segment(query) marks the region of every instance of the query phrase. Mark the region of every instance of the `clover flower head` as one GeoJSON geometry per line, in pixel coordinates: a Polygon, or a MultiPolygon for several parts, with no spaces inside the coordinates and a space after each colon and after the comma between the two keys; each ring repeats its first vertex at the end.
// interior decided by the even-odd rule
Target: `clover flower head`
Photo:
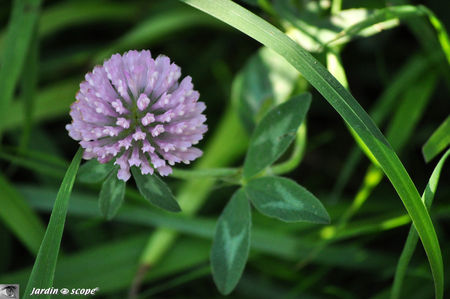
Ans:
{"type": "Polygon", "coordinates": [[[161,55],[153,59],[149,50],[129,51],[122,55],[116,54],[86,75],[70,111],[72,122],[66,126],[70,137],[78,141],[84,149],[84,159],[96,159],[103,164],[115,159],[114,163],[120,167],[117,175],[119,179],[126,181],[130,178],[130,166],[139,167],[142,174],[153,174],[155,169],[161,176],[168,176],[172,171],[171,166],[180,162],[187,164],[202,155],[202,151],[194,147],[202,138],[207,129],[205,124],[206,118],[202,113],[206,107],[204,103],[199,101],[199,93],[194,90],[190,75],[185,77],[180,82],[181,68],[170,61],[168,57],[161,55]]]}

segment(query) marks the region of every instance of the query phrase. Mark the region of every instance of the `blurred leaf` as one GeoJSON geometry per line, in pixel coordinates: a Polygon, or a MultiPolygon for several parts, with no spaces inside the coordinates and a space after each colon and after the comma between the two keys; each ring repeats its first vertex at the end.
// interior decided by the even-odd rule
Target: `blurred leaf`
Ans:
{"type": "Polygon", "coordinates": [[[165,11],[161,11],[141,23],[121,37],[111,45],[97,54],[96,55],[93,60],[95,63],[99,63],[113,54],[117,52],[121,52],[125,50],[144,47],[172,33],[184,30],[189,30],[186,28],[203,25],[212,26],[222,26],[222,25],[210,17],[193,10],[183,9],[173,9],[165,11]]]}
{"type": "Polygon", "coordinates": [[[295,138],[299,127],[305,118],[311,102],[311,94],[305,93],[294,97],[288,101],[272,109],[260,122],[253,133],[244,163],[243,174],[245,178],[249,178],[255,175],[274,162],[284,153],[295,138]]]}
{"type": "Polygon", "coordinates": [[[80,166],[77,177],[80,182],[87,183],[100,183],[110,174],[114,167],[114,160],[107,163],[101,163],[96,159],[91,159],[80,166]]]}
{"type": "MultiPolygon", "coordinates": [[[[134,16],[137,11],[136,7],[122,3],[109,2],[106,6],[104,1],[69,1],[65,2],[57,3],[45,8],[41,14],[38,23],[38,34],[40,38],[46,37],[58,31],[61,31],[71,26],[82,25],[90,22],[109,21],[123,21],[130,20],[130,17],[134,16]]],[[[2,47],[5,40],[5,32],[0,32],[0,48],[2,47]]]]}
{"type": "Polygon", "coordinates": [[[20,193],[13,187],[1,173],[0,175],[0,218],[12,232],[25,246],[32,254],[36,254],[38,252],[40,244],[43,238],[45,229],[39,217],[38,217],[24,200],[20,193]]]}
{"type": "MultiPolygon", "coordinates": [[[[49,87],[39,91],[35,100],[35,106],[33,118],[37,122],[41,122],[45,120],[54,119],[68,113],[70,106],[74,101],[74,97],[79,87],[81,79],[78,78],[72,79],[61,81],[49,87]]],[[[22,124],[24,120],[24,104],[22,100],[15,100],[11,105],[9,111],[0,122],[0,131],[14,128],[22,124]]]]}
{"type": "Polygon", "coordinates": [[[214,281],[220,292],[224,295],[231,293],[238,283],[243,272],[247,261],[250,245],[251,212],[249,203],[242,189],[239,189],[230,200],[219,218],[213,240],[211,252],[211,264],[214,281]]]}
{"type": "Polygon", "coordinates": [[[313,194],[292,180],[281,177],[263,177],[251,180],[244,187],[245,193],[259,211],[267,216],[276,218],[283,221],[290,222],[296,222],[300,221],[325,224],[330,222],[329,216],[322,204],[313,194]]]}
{"type": "MultiPolygon", "coordinates": [[[[114,293],[128,288],[133,278],[140,253],[145,244],[148,237],[148,233],[122,238],[74,253],[65,255],[59,259],[56,270],[54,285],[69,288],[99,288],[98,294],[104,295],[114,293]]],[[[177,243],[165,256],[164,262],[154,266],[144,281],[155,281],[163,277],[170,276],[198,265],[207,262],[210,242],[195,238],[180,238],[177,243]]],[[[12,281],[24,285],[31,269],[27,268],[6,275],[2,273],[0,281],[12,281]]]]}
{"type": "MultiPolygon", "coordinates": [[[[0,123],[3,123],[5,117],[9,112],[9,108],[15,89],[18,80],[22,70],[32,37],[40,9],[41,0],[16,0],[14,2],[5,43],[6,46],[1,50],[0,60],[2,64],[0,70],[0,123]]],[[[0,134],[2,127],[0,124],[0,134]]]]}
{"type": "Polygon", "coordinates": [[[176,288],[180,287],[184,284],[189,283],[193,283],[197,279],[204,277],[210,274],[211,270],[209,265],[201,267],[196,267],[192,269],[189,269],[187,273],[185,272],[178,275],[174,277],[170,278],[166,281],[155,285],[144,291],[142,291],[138,297],[143,299],[146,298],[154,297],[156,294],[176,288]]]}
{"type": "Polygon", "coordinates": [[[293,91],[295,83],[298,78],[298,72],[279,55],[268,48],[264,47],[250,58],[244,67],[235,78],[232,85],[232,101],[237,107],[239,115],[245,127],[250,133],[254,127],[271,107],[275,106],[285,101],[293,91]]]}
{"type": "Polygon", "coordinates": [[[386,134],[386,136],[394,149],[399,152],[403,149],[407,142],[413,134],[417,125],[417,124],[425,112],[428,104],[435,89],[437,81],[436,74],[430,71],[427,76],[423,78],[404,92],[403,98],[393,116],[389,124],[386,134]]]}
{"type": "Polygon", "coordinates": [[[422,148],[423,155],[426,162],[429,162],[448,146],[450,145],[450,115],[444,121],[433,133],[422,148]]]}
{"type": "Polygon", "coordinates": [[[27,157],[16,156],[0,151],[0,159],[5,160],[14,164],[44,175],[55,178],[60,178],[64,175],[64,171],[61,166],[51,165],[47,162],[36,161],[35,159],[25,158],[27,157]]]}
{"type": "Polygon", "coordinates": [[[359,34],[363,31],[377,24],[391,20],[405,19],[424,16],[424,14],[418,7],[410,5],[405,5],[403,6],[392,6],[372,11],[368,11],[365,17],[359,19],[348,26],[345,26],[343,31],[339,32],[334,39],[328,41],[329,44],[333,44],[338,40],[342,38],[350,39],[355,36],[359,34]]]}
{"type": "Polygon", "coordinates": [[[132,167],[131,171],[135,180],[138,189],[143,197],[156,206],[168,211],[175,212],[182,211],[179,205],[168,186],[155,174],[142,175],[139,169],[132,167]]]}
{"type": "Polygon", "coordinates": [[[219,19],[250,36],[280,54],[290,63],[316,88],[341,116],[367,147],[381,166],[402,200],[420,236],[426,252],[433,275],[437,298],[443,298],[444,280],[442,254],[434,226],[415,186],[397,155],[379,129],[367,113],[350,93],[309,53],[277,28],[230,0],[217,0],[213,3],[207,0],[180,0],[219,19]]]}
{"type": "Polygon", "coordinates": [[[72,26],[81,25],[89,23],[96,23],[106,21],[113,21],[116,23],[120,21],[132,21],[138,12],[138,7],[126,3],[116,2],[94,1],[69,1],[58,3],[46,8],[43,12],[39,22],[39,32],[40,36],[44,37],[72,26]]]}
{"type": "Polygon", "coordinates": [[[111,220],[117,213],[122,204],[123,204],[125,192],[125,181],[121,180],[117,178],[117,171],[112,171],[109,175],[107,179],[103,182],[99,197],[99,208],[103,215],[107,220],[111,220]]]}
{"type": "MultiPolygon", "coordinates": [[[[61,242],[70,196],[80,162],[82,158],[83,150],[79,148],[72,161],[60,186],[46,232],[43,239],[24,294],[24,298],[28,298],[33,288],[49,288],[53,286],[53,282],[57,260],[61,242]]],[[[45,298],[50,298],[50,296],[46,294],[45,298]]]]}
{"type": "MultiPolygon", "coordinates": [[[[383,124],[388,116],[394,111],[394,107],[398,100],[406,90],[415,85],[437,61],[439,56],[435,55],[428,57],[421,55],[414,55],[395,75],[390,81],[388,86],[386,87],[369,112],[375,123],[379,126],[383,124]]],[[[339,198],[345,186],[352,177],[358,163],[362,157],[362,153],[357,145],[355,145],[346,159],[343,167],[337,176],[337,179],[333,188],[332,194],[335,199],[339,198]]]]}
{"type": "Polygon", "coordinates": [[[25,63],[27,71],[23,72],[21,82],[21,88],[22,98],[24,102],[24,120],[22,132],[19,145],[19,152],[23,152],[28,146],[33,126],[34,102],[36,97],[37,86],[38,80],[38,62],[39,58],[38,47],[38,42],[37,37],[34,32],[33,35],[28,52],[25,63]]]}
{"type": "Polygon", "coordinates": [[[258,0],[240,0],[243,2],[250,5],[257,6],[258,6],[258,0]]]}
{"type": "MultiPolygon", "coordinates": [[[[394,278],[392,289],[391,298],[400,298],[401,291],[404,278],[406,274],[409,263],[414,253],[419,237],[416,230],[413,225],[412,225],[409,231],[407,239],[398,262],[394,278]]],[[[431,176],[423,194],[422,199],[428,209],[430,209],[432,203],[436,192],[440,176],[441,171],[446,160],[450,154],[450,150],[447,150],[436,166],[431,176]]]]}
{"type": "MultiPolygon", "coordinates": [[[[209,239],[213,238],[217,219],[208,219],[198,216],[194,218],[184,216],[185,213],[179,214],[167,213],[159,209],[144,208],[140,205],[132,204],[128,200],[122,207],[114,219],[113,222],[141,225],[145,227],[154,227],[162,229],[170,229],[182,233],[209,239]]],[[[271,226],[267,228],[253,226],[252,231],[251,249],[276,257],[296,261],[300,258],[308,255],[316,246],[315,242],[297,235],[288,234],[275,230],[271,226]],[[276,243],[280,246],[272,246],[276,243]]],[[[331,244],[320,253],[315,261],[316,264],[334,266],[352,270],[357,269],[369,271],[386,267],[395,263],[395,258],[385,253],[364,249],[354,244],[350,245],[341,245],[331,244]]],[[[75,192],[70,202],[69,215],[76,217],[93,218],[100,219],[96,195],[75,192]]],[[[20,189],[33,208],[50,213],[56,190],[34,186],[21,186],[20,189]]]]}
{"type": "MultiPolygon", "coordinates": [[[[322,17],[317,13],[313,13],[308,10],[297,10],[291,1],[287,0],[275,1],[275,9],[281,17],[283,26],[286,30],[286,34],[290,36],[295,41],[310,52],[321,52],[329,41],[337,39],[338,33],[342,30],[363,21],[371,15],[373,11],[366,8],[354,8],[341,11],[329,17],[322,17]]],[[[359,32],[357,35],[367,37],[376,34],[382,31],[399,25],[398,19],[389,19],[387,20],[381,20],[373,24],[369,25],[359,32]]],[[[345,36],[333,45],[340,45],[346,43],[351,39],[345,36]]]]}

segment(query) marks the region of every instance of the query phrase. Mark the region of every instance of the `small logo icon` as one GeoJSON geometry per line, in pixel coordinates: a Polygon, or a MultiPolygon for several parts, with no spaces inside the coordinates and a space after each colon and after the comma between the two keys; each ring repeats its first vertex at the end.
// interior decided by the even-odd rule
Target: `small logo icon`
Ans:
{"type": "Polygon", "coordinates": [[[0,284],[0,299],[19,299],[19,285],[17,284],[0,284]]]}
{"type": "Polygon", "coordinates": [[[62,288],[60,291],[61,294],[63,295],[67,295],[69,293],[69,289],[65,288],[62,288]]]}

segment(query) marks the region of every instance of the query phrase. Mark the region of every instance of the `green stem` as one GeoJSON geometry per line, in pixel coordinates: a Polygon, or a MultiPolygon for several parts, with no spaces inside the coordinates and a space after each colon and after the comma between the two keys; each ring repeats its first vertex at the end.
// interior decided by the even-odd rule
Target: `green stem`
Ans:
{"type": "Polygon", "coordinates": [[[173,168],[173,172],[170,177],[187,180],[191,180],[197,178],[220,178],[238,176],[242,170],[239,168],[219,168],[199,169],[187,170],[183,169],[179,169],[173,168]]]}
{"type": "Polygon", "coordinates": [[[342,0],[333,0],[332,2],[331,9],[331,13],[332,15],[336,15],[341,11],[342,5],[342,0]]]}

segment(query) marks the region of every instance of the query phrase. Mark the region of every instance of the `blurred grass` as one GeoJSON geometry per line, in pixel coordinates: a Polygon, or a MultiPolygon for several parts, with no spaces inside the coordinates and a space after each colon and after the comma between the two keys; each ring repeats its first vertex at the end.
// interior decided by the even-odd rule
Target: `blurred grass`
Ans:
{"type": "MultiPolygon", "coordinates": [[[[165,53],[174,57],[185,73],[191,73],[208,106],[209,140],[218,127],[231,87],[231,83],[252,53],[256,53],[256,43],[242,38],[220,22],[174,1],[94,1],[53,1],[44,3],[39,19],[39,26],[21,28],[26,34],[16,39],[22,50],[14,53],[12,60],[5,60],[4,55],[14,47],[8,43],[9,27],[5,26],[0,33],[0,71],[7,80],[0,94],[9,94],[7,109],[1,109],[0,131],[6,132],[0,151],[0,199],[2,220],[0,253],[11,260],[0,263],[0,281],[18,282],[25,286],[44,231],[42,223],[50,212],[61,179],[75,145],[66,135],[64,124],[69,121],[67,114],[84,73],[112,53],[134,48],[150,48],[153,54],[165,53]],[[37,74],[22,71],[21,64],[31,67],[33,44],[39,49],[37,74]]],[[[308,120],[308,144],[300,167],[289,175],[318,193],[335,221],[325,228],[302,224],[288,226],[253,213],[254,232],[250,260],[242,281],[233,295],[239,298],[289,295],[293,298],[352,297],[388,297],[396,263],[410,219],[393,200],[395,193],[381,178],[381,172],[372,166],[362,185],[367,164],[337,121],[336,114],[315,98],[308,120]],[[368,199],[349,220],[344,229],[339,230],[336,220],[346,213],[359,190],[368,199]],[[333,235],[332,242],[303,270],[294,266],[314,251],[324,238],[333,235]],[[329,139],[319,141],[328,132],[329,139]],[[333,196],[340,201],[327,200],[333,196]],[[339,165],[346,166],[340,173],[339,165]]],[[[388,11],[383,1],[343,1],[341,12],[338,1],[332,1],[333,13],[321,2],[297,2],[286,11],[268,1],[247,1],[253,11],[288,31],[294,39],[300,32],[316,39],[295,39],[299,42],[308,43],[321,63],[327,60],[328,43],[335,35],[350,34],[336,42],[333,58],[347,78],[349,87],[364,106],[371,106],[371,116],[383,129],[388,118],[393,143],[405,149],[400,154],[418,187],[424,186],[431,172],[420,156],[419,149],[448,116],[448,69],[445,27],[449,16],[442,2],[432,1],[425,3],[443,22],[424,17],[404,20],[408,27],[399,26],[404,19],[391,15],[374,23],[373,16],[388,11]],[[353,34],[349,27],[360,22],[370,25],[367,30],[353,34]],[[371,60],[385,66],[386,72],[382,75],[371,60]],[[423,50],[411,39],[409,30],[417,37],[423,50]]],[[[217,216],[233,190],[225,183],[202,179],[183,183],[169,178],[168,183],[180,194],[187,209],[199,213],[196,217],[173,216],[144,205],[133,186],[128,186],[125,204],[113,222],[103,223],[97,207],[98,185],[77,184],[69,208],[63,243],[64,253],[57,265],[54,286],[59,287],[99,287],[103,296],[109,298],[124,298],[133,282],[150,234],[163,228],[169,242],[160,247],[159,260],[143,279],[142,296],[154,294],[166,297],[214,297],[216,292],[212,285],[207,264],[212,234],[217,216]]],[[[203,146],[208,160],[226,166],[237,166],[246,147],[235,134],[242,133],[237,118],[232,118],[221,130],[228,134],[216,149],[203,146]],[[225,159],[234,146],[240,147],[232,159],[225,159]]],[[[433,294],[431,278],[422,250],[413,258],[406,274],[402,294],[408,298],[430,298],[433,294]]],[[[444,200],[449,197],[448,168],[444,167],[435,205],[431,213],[441,243],[444,265],[448,265],[448,203],[444,200]]],[[[307,88],[304,78],[300,77],[285,88],[297,91],[307,88]]],[[[22,23],[23,16],[12,16],[11,21],[28,27],[35,14],[22,23]]],[[[0,21],[7,25],[9,15],[1,12],[0,21]]],[[[448,144],[435,147],[433,154],[446,149],[448,144]]],[[[447,274],[444,287],[450,287],[447,274]]]]}
{"type": "MultiPolygon", "coordinates": [[[[34,29],[39,13],[41,1],[39,0],[35,1],[31,0],[27,1],[17,0],[13,2],[13,7],[5,41],[6,46],[1,49],[0,58],[2,65],[0,69],[0,124],[2,123],[5,116],[8,113],[10,104],[21,72],[25,64],[25,58],[32,40],[34,29]]],[[[0,128],[0,141],[2,135],[1,126],[0,128]]]]}

